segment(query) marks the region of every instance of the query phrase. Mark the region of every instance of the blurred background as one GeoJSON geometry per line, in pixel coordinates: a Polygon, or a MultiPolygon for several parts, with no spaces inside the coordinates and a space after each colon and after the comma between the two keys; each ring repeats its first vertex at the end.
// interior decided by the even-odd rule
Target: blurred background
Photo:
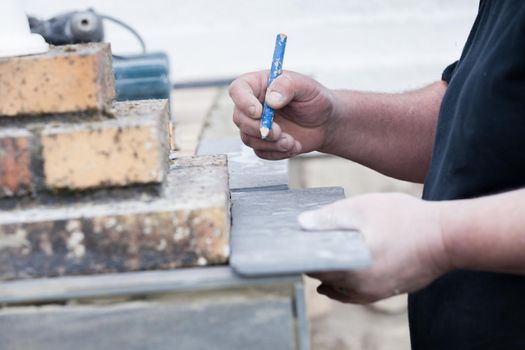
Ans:
{"type": "MultiPolygon", "coordinates": [[[[346,88],[379,91],[401,91],[422,86],[438,79],[445,66],[458,58],[477,10],[478,0],[370,0],[366,1],[350,0],[254,0],[250,1],[230,0],[147,0],[56,0],[52,1],[24,0],[29,15],[47,18],[69,10],[81,10],[92,7],[99,12],[119,18],[134,27],[143,37],[150,51],[167,51],[170,57],[172,82],[180,86],[197,82],[227,81],[244,72],[268,68],[277,32],[286,32],[289,37],[284,68],[311,75],[330,88],[346,88]]],[[[405,295],[367,306],[342,305],[317,295],[315,281],[307,280],[307,298],[313,349],[395,349],[410,349],[405,295]]],[[[291,187],[344,186],[347,196],[366,192],[399,191],[419,196],[421,186],[390,179],[346,160],[319,154],[297,157],[290,162],[291,187]]],[[[213,128],[219,128],[222,134],[236,135],[236,131],[229,119],[233,108],[223,85],[207,95],[214,100],[207,104],[209,121],[203,135],[213,133],[213,128]]],[[[107,38],[112,44],[114,53],[121,54],[139,52],[139,47],[134,38],[118,26],[108,23],[106,27],[107,38]]],[[[191,92],[179,95],[190,99],[191,92]]],[[[192,103],[199,103],[199,98],[194,98],[192,103]]]]}
{"type": "MultiPolygon", "coordinates": [[[[243,72],[266,68],[271,57],[276,32],[286,32],[290,38],[287,50],[285,65],[287,69],[295,70],[312,75],[330,87],[374,88],[401,89],[416,86],[437,78],[443,66],[458,56],[477,8],[477,0],[429,0],[425,1],[409,0],[285,0],[254,0],[250,1],[230,0],[215,1],[211,0],[150,0],[146,1],[132,0],[56,0],[52,1],[24,0],[27,12],[36,16],[50,17],[67,10],[94,8],[98,11],[124,20],[139,31],[151,50],[165,50],[170,54],[172,66],[172,79],[176,82],[225,78],[230,78],[243,72]]],[[[133,37],[119,26],[107,24],[107,38],[112,42],[114,53],[126,53],[137,51],[139,47],[133,37]]]]}

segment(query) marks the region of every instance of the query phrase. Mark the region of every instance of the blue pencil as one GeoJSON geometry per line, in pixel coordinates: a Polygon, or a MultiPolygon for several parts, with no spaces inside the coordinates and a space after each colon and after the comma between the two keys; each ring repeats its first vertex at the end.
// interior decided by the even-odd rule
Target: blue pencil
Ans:
{"type": "MultiPolygon", "coordinates": [[[[282,72],[282,67],[286,45],[287,40],[287,36],[284,34],[277,34],[276,40],[272,63],[269,76],[268,83],[268,87],[282,72]]],[[[275,113],[274,110],[265,103],[264,104],[263,111],[261,119],[260,127],[260,131],[262,139],[265,139],[268,135],[272,127],[273,118],[275,113]]]]}

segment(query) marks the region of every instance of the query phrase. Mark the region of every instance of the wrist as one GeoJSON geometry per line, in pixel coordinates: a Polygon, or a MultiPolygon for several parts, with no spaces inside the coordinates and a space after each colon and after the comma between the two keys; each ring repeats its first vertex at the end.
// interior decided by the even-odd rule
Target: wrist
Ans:
{"type": "Polygon", "coordinates": [[[462,247],[465,243],[460,236],[465,230],[457,226],[465,223],[463,219],[458,221],[458,218],[464,217],[463,209],[462,205],[457,205],[465,201],[444,201],[442,202],[436,203],[439,207],[440,229],[441,239],[443,243],[444,254],[451,270],[454,269],[460,269],[467,268],[463,263],[461,254],[456,253],[462,251],[462,247]]]}
{"type": "Polygon", "coordinates": [[[332,107],[325,126],[325,135],[323,144],[319,147],[318,151],[331,154],[336,154],[336,146],[338,142],[338,131],[341,126],[341,120],[344,113],[344,103],[343,92],[339,90],[335,90],[327,89],[327,95],[331,102],[332,107]]]}

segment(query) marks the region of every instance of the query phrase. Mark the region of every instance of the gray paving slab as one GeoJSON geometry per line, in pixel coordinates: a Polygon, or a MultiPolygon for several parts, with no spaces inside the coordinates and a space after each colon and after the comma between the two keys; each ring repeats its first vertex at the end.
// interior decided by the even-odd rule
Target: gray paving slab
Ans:
{"type": "Polygon", "coordinates": [[[238,137],[233,138],[215,139],[203,140],[199,145],[198,155],[227,154],[228,158],[228,165],[230,177],[230,188],[231,192],[246,191],[288,190],[288,160],[272,161],[264,160],[257,157],[252,149],[243,145],[238,137]]]}
{"type": "Polygon", "coordinates": [[[225,137],[218,139],[205,139],[200,141],[197,153],[198,155],[202,155],[225,154],[239,152],[241,149],[241,142],[239,137],[225,137]]]}
{"type": "Polygon", "coordinates": [[[316,188],[300,190],[246,192],[232,193],[232,219],[230,264],[237,273],[248,276],[293,274],[312,272],[363,268],[371,263],[370,254],[360,233],[353,231],[302,231],[298,224],[296,216],[303,211],[313,209],[345,197],[342,188],[334,187],[332,188],[316,188]]]}
{"type": "Polygon", "coordinates": [[[0,311],[0,349],[5,350],[25,349],[58,350],[126,349],[131,350],[196,350],[205,349],[228,350],[232,349],[275,350],[295,350],[293,305],[291,298],[280,296],[247,298],[236,297],[211,299],[196,301],[183,300],[176,302],[143,302],[129,303],[107,306],[66,306],[6,308],[0,311]]]}

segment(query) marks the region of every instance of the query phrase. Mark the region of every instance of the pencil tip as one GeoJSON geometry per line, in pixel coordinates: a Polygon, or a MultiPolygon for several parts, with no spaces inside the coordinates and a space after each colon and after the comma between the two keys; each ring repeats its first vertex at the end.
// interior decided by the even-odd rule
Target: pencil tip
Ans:
{"type": "Polygon", "coordinates": [[[270,130],[269,128],[265,127],[261,127],[260,129],[261,137],[262,139],[266,139],[268,137],[270,130]]]}

